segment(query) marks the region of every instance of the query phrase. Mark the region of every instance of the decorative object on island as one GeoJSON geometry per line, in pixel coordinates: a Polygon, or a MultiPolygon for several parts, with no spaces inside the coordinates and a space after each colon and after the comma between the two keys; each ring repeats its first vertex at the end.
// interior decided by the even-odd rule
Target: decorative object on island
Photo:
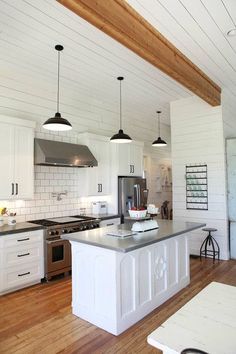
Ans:
{"type": "Polygon", "coordinates": [[[186,165],[186,209],[197,210],[208,210],[208,194],[207,171],[207,164],[192,164],[186,165]]]}
{"type": "Polygon", "coordinates": [[[61,118],[61,114],[59,112],[59,100],[60,78],[60,52],[65,48],[61,45],[56,45],[55,48],[57,50],[58,54],[58,68],[57,87],[57,112],[56,112],[54,117],[48,119],[43,125],[44,128],[48,130],[57,131],[64,131],[71,130],[72,128],[72,126],[69,121],[62,117],[61,118]]]}
{"type": "Polygon", "coordinates": [[[110,142],[117,143],[128,143],[132,142],[132,140],[129,135],[128,135],[123,132],[122,125],[122,104],[121,87],[121,81],[124,80],[124,77],[117,77],[117,81],[118,79],[120,82],[120,128],[117,134],[115,134],[110,138],[110,142]]]}
{"type": "Polygon", "coordinates": [[[220,253],[220,249],[218,244],[214,237],[211,234],[211,232],[214,232],[218,230],[215,228],[204,228],[201,230],[208,232],[208,234],[206,238],[203,242],[200,249],[200,261],[202,256],[202,255],[206,257],[209,256],[213,258],[213,264],[215,261],[215,257],[217,256],[219,261],[220,253]],[[212,248],[209,248],[210,247],[212,248]]]}
{"type": "Polygon", "coordinates": [[[157,207],[153,204],[149,204],[147,208],[148,215],[149,213],[151,216],[156,215],[159,213],[159,208],[157,207]]]}
{"type": "Polygon", "coordinates": [[[152,146],[157,147],[163,147],[167,145],[167,144],[160,136],[161,135],[160,130],[160,117],[161,111],[157,111],[158,117],[158,131],[159,137],[152,143],[152,146]]]}
{"type": "Polygon", "coordinates": [[[129,210],[128,211],[131,218],[136,218],[141,219],[146,217],[147,211],[144,207],[136,208],[137,207],[133,207],[129,210]]]}

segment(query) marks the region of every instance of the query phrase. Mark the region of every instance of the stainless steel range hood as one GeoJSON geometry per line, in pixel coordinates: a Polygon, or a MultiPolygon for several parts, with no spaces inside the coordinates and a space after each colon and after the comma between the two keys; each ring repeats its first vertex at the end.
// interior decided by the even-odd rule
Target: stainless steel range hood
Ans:
{"type": "Polygon", "coordinates": [[[40,139],[35,139],[34,158],[34,164],[37,165],[60,166],[67,167],[93,167],[98,165],[97,161],[87,146],[67,143],[55,141],[40,139]]]}

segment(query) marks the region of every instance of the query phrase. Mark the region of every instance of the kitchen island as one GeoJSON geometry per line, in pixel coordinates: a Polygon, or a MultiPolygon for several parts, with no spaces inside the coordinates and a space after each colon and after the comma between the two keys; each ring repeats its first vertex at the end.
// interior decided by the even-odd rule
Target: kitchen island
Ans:
{"type": "Polygon", "coordinates": [[[189,284],[190,280],[189,267],[188,232],[205,226],[206,224],[165,220],[158,220],[159,228],[124,238],[107,235],[121,230],[130,230],[132,224],[113,226],[65,235],[61,237],[70,241],[72,246],[72,308],[73,314],[117,336],[189,284]]]}

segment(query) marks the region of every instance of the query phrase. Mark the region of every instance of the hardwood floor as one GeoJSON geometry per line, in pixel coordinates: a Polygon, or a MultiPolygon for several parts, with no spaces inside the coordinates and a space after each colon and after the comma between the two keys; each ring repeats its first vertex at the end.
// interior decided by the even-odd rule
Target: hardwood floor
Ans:
{"type": "Polygon", "coordinates": [[[147,336],[171,315],[181,307],[204,287],[212,281],[218,281],[227,284],[236,286],[236,260],[216,262],[214,266],[211,259],[201,261],[197,259],[191,259],[191,284],[124,333],[117,337],[110,334],[76,317],[71,314],[71,280],[68,278],[37,285],[23,290],[0,297],[0,353],[4,354],[19,353],[17,354],[40,353],[50,354],[57,353],[66,353],[97,354],[101,353],[114,354],[140,353],[145,354],[160,354],[161,352],[148,345],[146,341],[147,336]]]}

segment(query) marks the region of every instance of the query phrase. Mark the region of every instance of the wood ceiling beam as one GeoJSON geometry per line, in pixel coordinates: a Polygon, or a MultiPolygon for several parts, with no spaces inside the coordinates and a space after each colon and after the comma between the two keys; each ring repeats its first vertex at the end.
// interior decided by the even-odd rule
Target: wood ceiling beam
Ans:
{"type": "Polygon", "coordinates": [[[221,105],[221,88],[215,83],[201,70],[173,45],[159,32],[140,15],[124,0],[56,0],[60,3],[96,27],[128,48],[175,80],[208,103],[213,106],[221,105]]]}

